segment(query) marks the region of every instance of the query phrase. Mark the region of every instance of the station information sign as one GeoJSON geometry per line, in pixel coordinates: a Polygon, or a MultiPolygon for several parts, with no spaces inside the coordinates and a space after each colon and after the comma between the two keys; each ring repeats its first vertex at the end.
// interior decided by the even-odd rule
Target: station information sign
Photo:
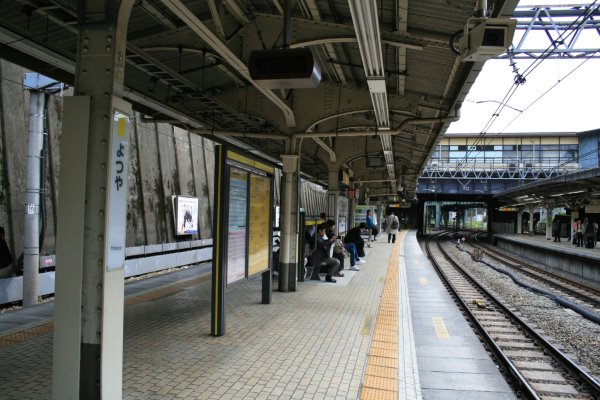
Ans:
{"type": "Polygon", "coordinates": [[[129,150],[129,138],[130,120],[128,115],[115,109],[113,113],[113,120],[111,133],[110,156],[110,168],[108,176],[107,210],[106,214],[107,234],[105,245],[105,257],[107,271],[116,270],[124,268],[125,256],[125,246],[127,219],[127,201],[129,150]]]}

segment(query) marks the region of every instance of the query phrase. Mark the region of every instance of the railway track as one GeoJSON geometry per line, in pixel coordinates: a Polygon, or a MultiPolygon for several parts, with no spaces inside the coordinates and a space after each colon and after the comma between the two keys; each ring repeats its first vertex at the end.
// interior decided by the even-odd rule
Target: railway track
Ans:
{"type": "Polygon", "coordinates": [[[488,256],[516,270],[521,273],[546,284],[556,290],[562,295],[569,300],[578,300],[586,304],[590,311],[600,314],[600,290],[536,266],[519,259],[500,252],[492,247],[483,243],[479,240],[480,232],[474,232],[469,235],[475,240],[470,240],[469,244],[474,247],[482,248],[488,256]]]}
{"type": "Polygon", "coordinates": [[[442,233],[427,241],[425,246],[429,257],[443,279],[465,312],[503,368],[513,379],[517,392],[524,398],[549,400],[564,399],[600,399],[600,383],[586,371],[572,361],[559,349],[554,346],[536,332],[535,328],[528,325],[498,300],[455,262],[443,248],[440,241],[446,239],[442,233]]]}

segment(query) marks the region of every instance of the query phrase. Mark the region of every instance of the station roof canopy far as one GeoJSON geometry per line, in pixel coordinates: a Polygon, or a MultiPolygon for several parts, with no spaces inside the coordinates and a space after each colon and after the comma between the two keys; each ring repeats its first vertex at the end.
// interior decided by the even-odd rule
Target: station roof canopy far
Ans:
{"type": "Polygon", "coordinates": [[[526,207],[530,205],[543,204],[553,204],[557,207],[563,205],[573,208],[582,206],[593,200],[596,201],[600,200],[600,168],[593,168],[570,174],[562,175],[527,184],[499,193],[494,196],[502,205],[509,206],[519,206],[526,207]]]}

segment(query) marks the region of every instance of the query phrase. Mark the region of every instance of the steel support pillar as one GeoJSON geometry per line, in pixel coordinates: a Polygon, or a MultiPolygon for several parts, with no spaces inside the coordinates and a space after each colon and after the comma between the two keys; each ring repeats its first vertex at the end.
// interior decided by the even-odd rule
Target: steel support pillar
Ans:
{"type": "Polygon", "coordinates": [[[337,168],[337,164],[332,164],[328,167],[330,167],[328,178],[328,190],[327,215],[328,219],[331,219],[335,221],[337,227],[338,219],[338,215],[339,211],[338,209],[339,187],[339,172],[337,168]]]}
{"type": "Polygon", "coordinates": [[[283,173],[282,180],[283,184],[281,208],[281,230],[279,276],[278,284],[280,292],[296,291],[296,280],[298,265],[298,256],[299,235],[298,231],[299,209],[299,155],[282,155],[283,165],[283,173]]]}
{"type": "Polygon", "coordinates": [[[487,203],[487,233],[488,241],[489,243],[493,243],[493,237],[494,233],[493,228],[493,222],[495,217],[494,213],[495,215],[496,202],[490,199],[487,203]]]}
{"type": "Polygon", "coordinates": [[[517,222],[516,233],[518,234],[522,234],[523,215],[523,209],[519,208],[517,211],[517,222]]]}
{"type": "Polygon", "coordinates": [[[26,201],[24,213],[24,242],[23,265],[23,306],[28,307],[38,303],[39,257],[40,225],[40,189],[41,153],[43,145],[43,136],[45,100],[45,95],[42,91],[32,90],[30,94],[29,121],[29,129],[27,153],[27,172],[26,201]]]}
{"type": "Polygon", "coordinates": [[[529,220],[528,224],[529,232],[530,235],[534,235],[535,234],[534,229],[534,208],[530,208],[528,209],[529,215],[529,220]]]}
{"type": "Polygon", "coordinates": [[[547,240],[551,240],[552,238],[552,208],[547,208],[545,209],[546,213],[546,224],[545,235],[547,240]]]}
{"type": "Polygon", "coordinates": [[[569,229],[571,233],[570,239],[572,243],[574,239],[576,234],[576,230],[573,227],[575,220],[575,219],[579,218],[579,212],[577,211],[573,211],[572,209],[571,214],[570,227],[569,229]]]}
{"type": "Polygon", "coordinates": [[[75,79],[75,98],[66,99],[61,148],[61,165],[59,189],[57,245],[57,263],[55,313],[53,371],[53,399],[122,399],[122,375],[124,284],[123,271],[125,242],[128,144],[116,150],[112,147],[120,136],[126,137],[128,130],[126,118],[115,120],[116,110],[131,115],[130,107],[119,98],[122,94],[124,75],[127,25],[134,0],[93,0],[79,3],[78,13],[81,29],[78,39],[77,64],[75,79]],[[114,239],[122,237],[122,246],[114,239]],[[126,200],[116,204],[115,199],[126,200]]]}

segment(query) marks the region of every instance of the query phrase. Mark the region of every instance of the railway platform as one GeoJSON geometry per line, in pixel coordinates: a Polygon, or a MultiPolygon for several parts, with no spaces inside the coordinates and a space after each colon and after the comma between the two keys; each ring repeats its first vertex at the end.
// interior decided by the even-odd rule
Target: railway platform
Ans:
{"type": "Polygon", "coordinates": [[[538,246],[544,245],[543,246],[569,253],[581,255],[592,258],[598,258],[600,261],[600,244],[597,244],[594,248],[578,247],[572,244],[569,238],[561,238],[561,242],[554,242],[553,239],[548,239],[543,235],[517,234],[509,235],[505,234],[495,236],[511,238],[538,246]]]}
{"type": "MultiPolygon", "coordinates": [[[[210,336],[210,265],[205,264],[127,284],[125,302],[123,399],[503,399],[514,399],[513,393],[445,289],[419,246],[414,231],[402,231],[395,245],[377,240],[367,252],[366,262],[358,272],[348,271],[335,284],[311,281],[299,284],[297,292],[274,292],[272,305],[260,304],[260,277],[235,284],[227,289],[227,332],[222,338],[210,336]]],[[[50,399],[52,391],[52,302],[32,308],[0,314],[0,391],[2,399],[50,399]]]]}
{"type": "Polygon", "coordinates": [[[514,234],[502,234],[494,236],[496,245],[501,248],[510,251],[544,267],[566,274],[573,278],[581,280],[588,284],[596,285],[600,287],[600,243],[593,248],[580,247],[574,246],[568,238],[562,238],[560,242],[548,241],[544,235],[514,234]]]}

